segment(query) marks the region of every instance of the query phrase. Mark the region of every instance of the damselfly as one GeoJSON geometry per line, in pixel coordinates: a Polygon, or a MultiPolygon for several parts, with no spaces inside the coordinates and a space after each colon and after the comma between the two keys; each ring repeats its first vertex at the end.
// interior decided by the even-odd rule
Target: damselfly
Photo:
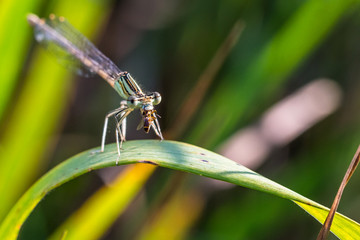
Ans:
{"type": "Polygon", "coordinates": [[[154,105],[160,104],[161,96],[158,92],[144,93],[139,86],[128,72],[122,71],[109,59],[103,54],[85,37],[73,27],[62,17],[57,17],[51,14],[48,20],[41,19],[37,16],[30,13],[27,17],[29,24],[33,26],[35,30],[35,39],[40,43],[51,51],[56,53],[61,59],[78,65],[77,67],[82,73],[84,69],[92,73],[97,73],[113,87],[123,99],[120,103],[120,107],[108,113],[105,118],[101,146],[101,151],[104,151],[106,134],[109,118],[114,117],[116,121],[116,138],[118,155],[120,156],[120,149],[125,138],[126,128],[126,118],[134,109],[139,109],[143,120],[138,124],[138,129],[143,128],[147,134],[152,127],[156,135],[163,139],[163,138],[154,105]]]}

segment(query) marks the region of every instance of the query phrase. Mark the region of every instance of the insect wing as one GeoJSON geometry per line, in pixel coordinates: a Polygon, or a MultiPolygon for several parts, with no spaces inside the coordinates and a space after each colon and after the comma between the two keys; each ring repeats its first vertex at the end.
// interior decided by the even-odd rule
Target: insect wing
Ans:
{"type": "Polygon", "coordinates": [[[91,71],[91,69],[85,66],[78,58],[71,54],[62,46],[57,43],[51,35],[42,28],[39,26],[35,26],[35,38],[50,54],[54,55],[57,61],[63,66],[79,75],[87,77],[94,75],[95,72],[91,71]]]}
{"type": "Polygon", "coordinates": [[[55,55],[60,63],[73,70],[77,73],[85,76],[90,75],[93,73],[97,73],[106,80],[113,86],[121,71],[114,63],[103,54],[84,36],[67,22],[64,18],[51,15],[52,16],[43,23],[41,19],[35,26],[35,38],[40,43],[49,51],[55,55]]]}

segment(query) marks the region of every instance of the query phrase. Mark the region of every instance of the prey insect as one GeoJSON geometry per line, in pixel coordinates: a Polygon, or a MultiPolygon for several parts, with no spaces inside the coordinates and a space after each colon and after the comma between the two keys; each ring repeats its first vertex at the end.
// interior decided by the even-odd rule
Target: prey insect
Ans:
{"type": "Polygon", "coordinates": [[[106,115],[105,120],[101,144],[101,152],[104,151],[107,127],[109,118],[114,117],[116,121],[116,127],[115,134],[116,138],[118,155],[120,156],[120,150],[126,134],[126,118],[134,109],[139,109],[142,117],[142,119],[137,129],[143,128],[147,134],[152,128],[157,136],[163,141],[163,138],[158,120],[158,116],[154,107],[161,102],[161,95],[157,92],[144,93],[130,74],[126,71],[122,71],[109,59],[103,54],[85,37],[73,27],[62,17],[57,17],[51,14],[48,20],[42,19],[32,13],[27,16],[28,23],[34,28],[35,39],[41,44],[57,55],[60,55],[61,60],[67,61],[74,65],[80,74],[85,72],[96,73],[110,84],[124,100],[120,101],[120,106],[106,115]]]}

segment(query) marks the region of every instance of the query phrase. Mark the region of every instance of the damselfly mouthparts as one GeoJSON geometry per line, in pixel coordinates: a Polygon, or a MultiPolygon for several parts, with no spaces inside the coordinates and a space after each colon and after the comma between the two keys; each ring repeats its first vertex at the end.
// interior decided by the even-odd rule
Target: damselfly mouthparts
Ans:
{"type": "Polygon", "coordinates": [[[108,113],[105,118],[101,146],[101,151],[104,151],[107,126],[109,117],[114,117],[116,121],[116,137],[118,154],[120,157],[120,149],[123,141],[125,141],[126,125],[126,118],[134,109],[139,109],[143,120],[138,124],[138,129],[143,128],[147,134],[152,128],[156,134],[163,140],[163,138],[158,120],[158,116],[153,106],[161,103],[161,96],[158,92],[144,93],[139,86],[128,72],[122,71],[109,59],[103,54],[85,37],[73,27],[62,17],[57,17],[51,14],[48,20],[41,19],[37,16],[30,13],[27,17],[29,23],[34,27],[36,40],[51,51],[56,53],[62,59],[77,65],[78,73],[82,73],[85,70],[98,74],[112,86],[124,100],[120,101],[120,107],[108,113]]]}

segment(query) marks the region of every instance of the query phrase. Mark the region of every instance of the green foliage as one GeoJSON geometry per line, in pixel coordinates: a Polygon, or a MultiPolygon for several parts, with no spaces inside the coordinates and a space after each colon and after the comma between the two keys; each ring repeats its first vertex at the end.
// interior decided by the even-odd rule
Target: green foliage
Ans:
{"type": "Polygon", "coordinates": [[[16,85],[16,81],[21,72],[29,43],[28,38],[30,30],[25,20],[26,14],[30,11],[35,11],[42,2],[38,0],[34,1],[28,0],[22,1],[20,5],[19,2],[10,0],[5,0],[1,2],[0,17],[0,50],[1,54],[0,61],[0,119],[1,119],[5,111],[13,90],[16,85]]]}
{"type": "Polygon", "coordinates": [[[322,1],[313,0],[311,1],[306,1],[271,39],[255,59],[251,61],[247,69],[242,69],[234,62],[230,71],[221,79],[216,91],[206,102],[200,115],[200,119],[194,127],[189,138],[192,142],[201,142],[202,146],[213,147],[226,137],[239,123],[244,121],[244,115],[252,109],[252,103],[262,100],[265,101],[271,98],[281,86],[287,78],[304,60],[334,26],[342,15],[357,2],[353,0],[337,1],[331,1],[326,6],[326,14],[321,14],[324,10],[324,6],[322,1]],[[212,131],[214,125],[219,127],[217,131],[212,131]],[[237,103],[235,112],[233,104],[228,103],[237,103]],[[319,15],[322,15],[322,21],[318,21],[319,15]],[[216,117],[213,116],[214,109],[216,109],[216,117]]]}
{"type": "MultiPolygon", "coordinates": [[[[0,192],[8,193],[2,197],[0,201],[0,219],[2,219],[11,206],[30,184],[39,173],[39,167],[43,165],[43,156],[47,153],[46,149],[51,146],[49,142],[51,135],[58,127],[63,112],[70,87],[70,81],[63,81],[70,78],[69,72],[52,59],[43,50],[34,52],[34,58],[30,65],[30,70],[26,75],[25,82],[20,95],[16,101],[16,105],[8,121],[8,124],[2,136],[2,150],[0,154],[0,192]],[[27,159],[26,164],[20,159],[27,159]]],[[[71,12],[74,16],[73,23],[85,32],[95,31],[87,28],[84,18],[90,18],[101,13],[103,3],[83,1],[75,4],[63,0],[59,5],[54,7],[59,14],[64,14],[72,18],[71,12]],[[86,11],[81,11],[81,15],[73,11],[77,9],[82,9],[83,4],[87,4],[86,11]]],[[[32,6],[19,13],[15,11],[10,11],[23,16],[10,16],[17,20],[21,19],[21,26],[25,29],[18,29],[26,33],[26,36],[11,36],[4,37],[4,49],[9,43],[12,47],[19,48],[15,45],[19,38],[28,41],[33,38],[30,34],[30,27],[26,22],[26,14],[38,5],[34,1],[32,6]],[[15,43],[11,42],[15,39],[15,43]]],[[[1,66],[5,68],[2,74],[8,74],[8,76],[1,79],[9,79],[14,69],[5,66],[16,66],[21,64],[21,59],[17,59],[17,64],[11,61],[1,66]]],[[[7,91],[6,96],[10,96],[11,88],[1,90],[7,91]]],[[[6,55],[2,60],[6,61],[6,55]]],[[[22,54],[27,53],[24,50],[22,54]]],[[[15,76],[10,79],[15,79],[15,76]]]]}
{"type": "MultiPolygon", "coordinates": [[[[267,108],[306,83],[318,77],[330,77],[335,79],[344,92],[344,102],[334,115],[287,146],[276,149],[257,172],[319,202],[330,204],[343,175],[357,145],[360,133],[358,109],[360,100],[358,78],[359,1],[351,0],[263,1],[216,1],[198,0],[179,4],[169,1],[160,6],[145,1],[140,5],[96,0],[64,1],[35,1],[1,0],[0,8],[0,223],[17,201],[25,193],[2,224],[1,233],[14,238],[26,218],[48,191],[58,185],[90,170],[114,165],[116,154],[112,152],[90,155],[86,152],[70,159],[49,172],[27,191],[34,181],[50,169],[48,160],[61,161],[76,153],[99,144],[103,118],[107,110],[117,107],[120,98],[103,80],[81,80],[77,91],[73,88],[80,80],[72,80],[69,72],[37,46],[32,49],[33,38],[31,29],[26,22],[26,13],[33,12],[44,18],[50,13],[65,16],[82,34],[92,37],[97,32],[101,33],[100,49],[116,62],[121,59],[120,68],[131,72],[145,89],[160,91],[164,99],[158,110],[162,127],[166,131],[182,120],[174,117],[179,107],[208,64],[236,21],[241,19],[246,25],[243,35],[221,69],[192,121],[180,139],[211,149],[216,149],[235,132],[248,125],[256,123],[267,108]]],[[[70,183],[55,191],[41,202],[35,212],[24,225],[21,239],[33,239],[32,235],[24,234],[31,229],[41,229],[42,233],[55,239],[81,238],[90,239],[86,234],[91,233],[94,239],[108,233],[110,238],[144,237],[149,231],[154,233],[171,222],[179,228],[168,228],[169,235],[199,239],[287,239],[314,239],[321,226],[284,201],[241,189],[226,190],[212,189],[210,194],[199,187],[199,178],[180,177],[159,168],[147,187],[145,183],[154,169],[148,170],[135,168],[125,172],[113,190],[106,185],[89,199],[88,195],[98,186],[98,178],[93,174],[77,179],[81,184],[70,183]],[[126,220],[117,222],[115,228],[108,229],[126,209],[126,220]],[[189,211],[182,205],[190,199],[198,199],[189,211]],[[170,215],[175,208],[181,211],[170,215]],[[139,191],[142,202],[136,198],[139,191]],[[132,202],[136,207],[126,208],[132,202]],[[132,176],[141,176],[135,181],[132,176]],[[63,199],[70,199],[72,205],[63,199]]],[[[229,167],[240,170],[244,169],[230,161],[203,149],[215,163],[220,158],[222,162],[212,167],[195,157],[200,148],[171,142],[133,141],[125,144],[122,159],[130,163],[140,160],[153,160],[162,166],[217,178],[293,200],[320,221],[324,219],[326,210],[308,199],[246,169],[243,174],[219,174],[218,170],[229,167]]],[[[345,193],[339,211],[355,219],[360,213],[356,194],[360,181],[356,172],[345,193]]],[[[358,225],[339,214],[333,230],[341,239],[352,239],[358,225]]],[[[130,117],[128,123],[129,139],[134,138],[137,122],[130,117]]]]}

